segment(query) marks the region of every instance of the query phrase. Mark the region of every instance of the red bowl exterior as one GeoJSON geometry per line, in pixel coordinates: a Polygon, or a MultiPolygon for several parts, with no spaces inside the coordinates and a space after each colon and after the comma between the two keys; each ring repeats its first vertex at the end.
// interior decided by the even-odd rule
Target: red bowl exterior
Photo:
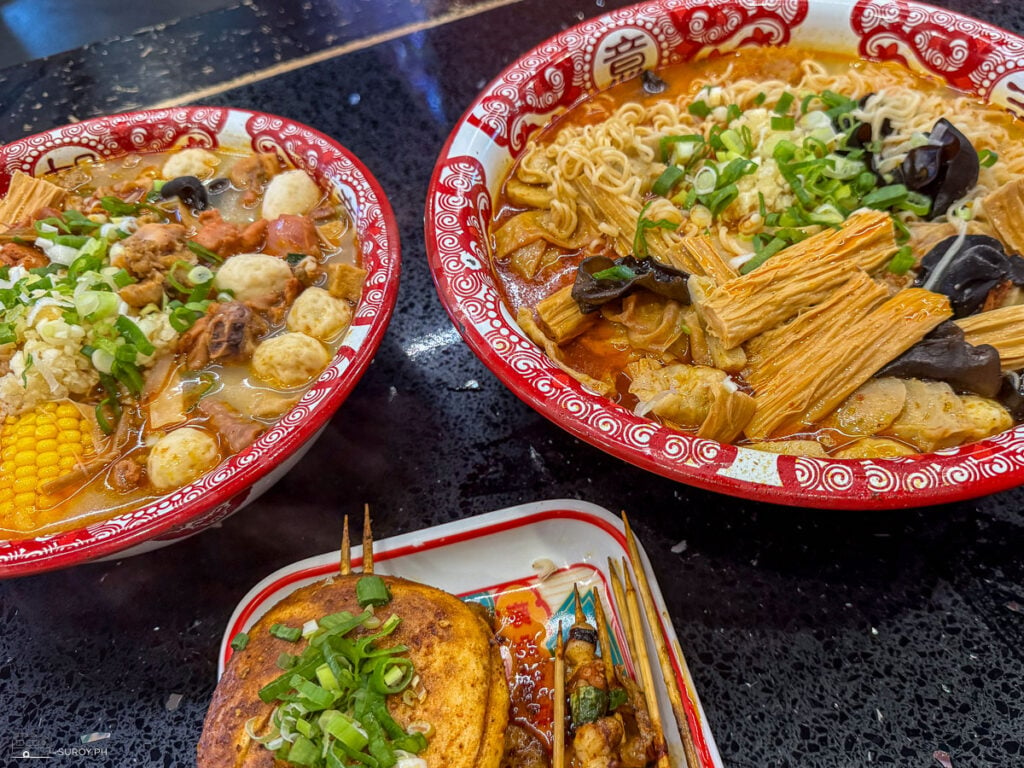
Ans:
{"type": "Polygon", "coordinates": [[[322,183],[338,190],[355,220],[364,268],[369,271],[350,331],[328,368],[289,412],[248,448],[226,460],[197,481],[138,509],[72,531],[30,539],[0,542],[0,578],[66,567],[117,553],[126,555],[151,549],[185,537],[219,521],[262,493],[301,456],[354,387],[378,348],[396,302],[400,269],[400,248],[397,222],[381,187],[360,161],[338,142],[313,129],[279,116],[237,109],[214,107],[177,107],[96,118],[21,139],[0,148],[0,195],[5,191],[14,169],[36,174],[70,165],[84,157],[109,158],[186,146],[279,152],[322,183]]]}
{"type": "Polygon", "coordinates": [[[680,482],[740,497],[780,504],[838,509],[888,509],[951,502],[1003,490],[1024,483],[1024,426],[967,446],[903,458],[879,460],[830,460],[777,455],[705,440],[655,424],[595,394],[550,363],[524,335],[501,302],[489,264],[489,228],[494,197],[507,170],[535,130],[589,94],[648,68],[699,58],[745,46],[794,44],[868,59],[894,61],[1020,113],[1024,112],[1024,39],[956,13],[905,0],[653,0],[589,20],[551,38],[516,60],[481,93],[453,130],[439,158],[428,192],[424,234],[432,272],[442,303],[468,345],[492,372],[522,400],[568,432],[623,460],[680,482]]]}

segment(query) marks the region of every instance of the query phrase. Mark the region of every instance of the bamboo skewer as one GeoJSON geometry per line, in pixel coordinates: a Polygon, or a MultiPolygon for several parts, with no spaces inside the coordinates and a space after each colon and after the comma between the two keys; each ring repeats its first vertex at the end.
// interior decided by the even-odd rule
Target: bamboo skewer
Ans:
{"type": "Polygon", "coordinates": [[[371,527],[370,510],[369,504],[364,504],[364,520],[363,543],[362,553],[363,563],[363,574],[371,574],[374,572],[373,553],[373,543],[371,527]]]}
{"type": "Polygon", "coordinates": [[[633,625],[628,604],[626,600],[624,586],[615,561],[609,556],[608,564],[615,606],[619,607],[629,656],[632,660],[637,658],[636,640],[633,634],[633,625]]]}
{"type": "Polygon", "coordinates": [[[595,612],[595,621],[597,628],[602,660],[604,665],[605,677],[610,687],[616,683],[617,677],[615,672],[611,649],[610,636],[599,592],[595,586],[590,593],[593,599],[595,612]]]}
{"type": "Polygon", "coordinates": [[[554,693],[552,727],[552,768],[564,768],[565,756],[565,679],[564,656],[564,644],[561,621],[559,621],[554,660],[554,693]]]}
{"type": "Polygon", "coordinates": [[[342,540],[340,550],[340,562],[339,569],[342,576],[347,576],[351,574],[351,555],[350,546],[349,523],[348,514],[343,517],[343,525],[342,540]]]}
{"type": "Polygon", "coordinates": [[[629,613],[637,648],[637,654],[633,658],[639,672],[652,726],[656,740],[655,745],[659,755],[657,762],[658,768],[672,768],[665,745],[664,734],[652,669],[642,626],[642,615],[637,601],[636,590],[628,562],[624,558],[622,564],[626,593],[626,604],[630,606],[629,613]]]}
{"type": "MultiPolygon", "coordinates": [[[[689,726],[689,722],[683,704],[684,691],[680,689],[680,685],[671,661],[661,620],[653,599],[651,588],[641,561],[638,546],[624,511],[621,516],[624,524],[627,546],[636,576],[640,594],[648,625],[651,629],[659,662],[666,686],[687,762],[691,768],[696,768],[701,765],[689,726]]],[[[680,661],[684,658],[677,644],[676,649],[680,661]]]]}

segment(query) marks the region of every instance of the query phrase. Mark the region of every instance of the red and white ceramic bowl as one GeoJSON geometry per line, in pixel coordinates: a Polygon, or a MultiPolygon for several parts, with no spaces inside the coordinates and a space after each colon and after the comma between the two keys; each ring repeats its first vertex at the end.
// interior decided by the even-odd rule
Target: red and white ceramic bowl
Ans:
{"type": "Polygon", "coordinates": [[[499,184],[533,132],[585,96],[641,71],[747,46],[794,45],[876,60],[888,60],[943,79],[954,87],[1024,114],[1024,39],[974,19],[909,0],[653,0],[586,21],[537,46],[512,64],[479,95],[455,128],[438,160],[427,197],[426,246],[440,297],[465,340],[492,372],[525,402],[569,432],[615,456],[666,477],[727,494],[777,503],[827,508],[897,508],[954,501],[1006,489],[1024,482],[1024,426],[964,447],[898,459],[874,460],[828,460],[777,455],[701,439],[655,424],[591,392],[555,366],[527,339],[501,301],[490,267],[488,229],[499,184]]]}
{"type": "Polygon", "coordinates": [[[174,542],[220,521],[263,493],[299,460],[364,373],[378,347],[397,299],[400,262],[398,225],[381,187],[360,161],[338,142],[307,126],[274,115],[221,107],[178,107],[97,118],[34,135],[0,147],[0,195],[4,192],[15,169],[37,175],[72,164],[84,157],[112,158],[131,153],[157,152],[183,146],[278,152],[312,175],[322,185],[336,190],[353,218],[361,251],[362,265],[368,273],[351,328],[329,366],[295,406],[253,444],[227,460],[195,482],[145,506],[76,530],[26,540],[0,541],[0,578],[70,566],[104,556],[137,554],[174,542]]]}

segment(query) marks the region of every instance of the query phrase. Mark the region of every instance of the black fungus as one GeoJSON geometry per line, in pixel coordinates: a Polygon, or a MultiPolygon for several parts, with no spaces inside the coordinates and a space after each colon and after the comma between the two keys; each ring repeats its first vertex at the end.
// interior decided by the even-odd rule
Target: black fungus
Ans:
{"type": "Polygon", "coordinates": [[[210,207],[207,191],[201,180],[194,176],[181,176],[166,182],[160,189],[160,194],[163,199],[177,197],[194,211],[203,211],[210,207]]]}
{"type": "Polygon", "coordinates": [[[997,239],[982,235],[967,235],[949,260],[944,259],[948,251],[957,242],[957,236],[950,237],[940,242],[925,255],[920,264],[914,284],[945,295],[949,297],[955,317],[964,317],[981,309],[989,292],[1007,279],[1017,285],[1024,285],[1024,259],[1018,256],[1008,256],[997,239]]]}
{"type": "Polygon", "coordinates": [[[219,177],[210,181],[207,186],[208,193],[212,195],[219,195],[231,188],[231,181],[227,178],[223,177],[219,177]]]}
{"type": "Polygon", "coordinates": [[[1005,373],[1002,379],[1002,385],[996,398],[1009,412],[1015,421],[1019,422],[1024,420],[1024,378],[1015,372],[1005,373]]]}
{"type": "Polygon", "coordinates": [[[685,303],[689,303],[689,293],[687,287],[688,273],[670,267],[650,258],[640,259],[628,256],[614,260],[600,255],[586,258],[579,265],[571,294],[583,313],[595,312],[604,304],[624,297],[638,289],[643,289],[685,303]],[[615,270],[616,275],[608,276],[608,270],[615,270]],[[599,278],[594,276],[606,272],[604,277],[599,278]]]}
{"type": "Polygon", "coordinates": [[[972,345],[965,341],[963,330],[950,320],[939,325],[923,339],[880,370],[875,376],[927,379],[946,382],[957,391],[966,391],[990,398],[996,396],[1003,384],[998,350],[990,345],[972,345]]]}
{"type": "Polygon", "coordinates": [[[945,118],[940,118],[930,132],[928,144],[910,150],[899,168],[899,179],[911,190],[919,192],[932,200],[931,210],[926,218],[935,219],[945,214],[953,203],[962,197],[977,183],[980,167],[978,155],[970,140],[945,118]]]}
{"type": "Polygon", "coordinates": [[[661,78],[651,70],[644,70],[641,75],[642,86],[644,93],[648,95],[658,95],[663,93],[668,89],[668,84],[661,78]]]}

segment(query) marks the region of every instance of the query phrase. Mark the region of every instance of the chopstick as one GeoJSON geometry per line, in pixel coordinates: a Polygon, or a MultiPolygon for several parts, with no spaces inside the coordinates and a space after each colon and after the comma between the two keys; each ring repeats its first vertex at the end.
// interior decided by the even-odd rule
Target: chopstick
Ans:
{"type": "Polygon", "coordinates": [[[655,735],[655,747],[659,755],[657,762],[658,768],[672,768],[665,744],[664,735],[655,686],[653,672],[644,636],[643,619],[637,600],[636,591],[629,563],[623,557],[622,566],[625,583],[625,605],[630,605],[629,613],[636,645],[636,655],[633,656],[634,664],[638,668],[651,722],[655,735]]]}
{"type": "MultiPolygon", "coordinates": [[[[636,540],[625,513],[621,512],[621,516],[623,520],[628,551],[632,562],[648,627],[650,627],[663,677],[666,682],[666,686],[682,744],[687,764],[692,768],[697,768],[701,765],[689,726],[689,722],[682,701],[684,693],[681,689],[667,648],[664,627],[660,619],[645,569],[641,560],[636,540]]],[[[677,641],[673,646],[685,669],[685,660],[677,641]]]]}
{"type": "Polygon", "coordinates": [[[565,754],[565,685],[564,644],[561,621],[559,621],[554,660],[554,695],[552,725],[552,768],[564,768],[565,754]]]}

